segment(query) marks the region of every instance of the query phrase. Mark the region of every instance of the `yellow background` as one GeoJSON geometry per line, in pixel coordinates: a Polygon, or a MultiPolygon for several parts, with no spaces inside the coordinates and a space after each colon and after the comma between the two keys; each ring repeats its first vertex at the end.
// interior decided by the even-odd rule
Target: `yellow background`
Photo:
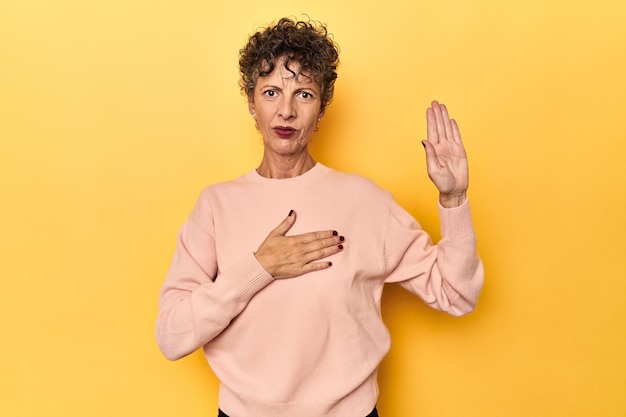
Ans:
{"type": "Polygon", "coordinates": [[[423,150],[418,141],[425,137],[425,109],[432,98],[445,102],[459,123],[470,158],[472,207],[487,281],[477,312],[458,320],[433,311],[397,287],[388,287],[384,299],[384,315],[394,343],[380,370],[381,416],[447,417],[626,416],[626,167],[626,7],[622,1],[499,0],[389,1],[380,2],[290,1],[7,0],[0,3],[0,318],[0,416],[215,416],[217,383],[199,352],[172,364],[161,357],[153,339],[158,293],[173,252],[175,235],[204,185],[232,178],[257,166],[262,146],[237,85],[237,51],[256,28],[283,15],[308,15],[327,23],[342,51],[336,95],[312,147],[318,160],[337,169],[364,174],[388,188],[437,240],[436,192],[426,177],[423,150]]]}

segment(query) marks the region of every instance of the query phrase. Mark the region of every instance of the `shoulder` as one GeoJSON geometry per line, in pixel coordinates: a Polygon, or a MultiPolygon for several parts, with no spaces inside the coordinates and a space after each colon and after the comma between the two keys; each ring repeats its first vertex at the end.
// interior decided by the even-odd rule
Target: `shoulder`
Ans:
{"type": "Polygon", "coordinates": [[[198,201],[209,201],[216,198],[220,198],[232,194],[236,194],[242,190],[242,189],[250,186],[249,182],[245,180],[248,174],[245,174],[233,179],[221,181],[208,185],[201,189],[198,199],[198,201]]]}
{"type": "Polygon", "coordinates": [[[339,188],[344,192],[348,192],[351,194],[365,194],[385,200],[390,197],[390,192],[382,188],[369,178],[357,173],[343,172],[329,169],[329,175],[327,176],[327,180],[331,181],[333,186],[339,188]]]}
{"type": "Polygon", "coordinates": [[[197,221],[200,219],[206,219],[213,216],[215,212],[225,210],[227,203],[233,199],[242,198],[245,194],[244,189],[250,184],[243,180],[244,176],[242,176],[232,180],[224,181],[205,186],[201,190],[191,213],[191,218],[197,221]]]}

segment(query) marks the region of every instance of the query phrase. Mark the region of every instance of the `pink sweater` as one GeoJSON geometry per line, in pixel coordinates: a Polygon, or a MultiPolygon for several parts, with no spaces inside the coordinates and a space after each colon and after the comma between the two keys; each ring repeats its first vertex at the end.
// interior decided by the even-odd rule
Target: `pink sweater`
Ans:
{"type": "Polygon", "coordinates": [[[275,417],[366,416],[374,407],[378,397],[377,368],[390,347],[389,334],[381,318],[380,303],[384,283],[396,282],[435,308],[453,315],[468,313],[475,307],[483,279],[482,265],[476,253],[476,244],[468,203],[453,209],[440,208],[442,240],[435,246],[414,219],[392,199],[391,195],[361,176],[337,172],[319,164],[302,176],[286,179],[266,179],[253,171],[235,180],[211,186],[203,190],[190,216],[181,229],[174,257],[160,296],[160,309],[157,321],[157,341],[167,359],[178,359],[201,348],[220,381],[219,407],[232,417],[275,417]],[[260,265],[253,254],[269,232],[283,220],[292,208],[298,215],[289,235],[321,230],[336,230],[345,237],[345,249],[327,259],[333,263],[331,268],[290,279],[275,280],[260,265]]]}

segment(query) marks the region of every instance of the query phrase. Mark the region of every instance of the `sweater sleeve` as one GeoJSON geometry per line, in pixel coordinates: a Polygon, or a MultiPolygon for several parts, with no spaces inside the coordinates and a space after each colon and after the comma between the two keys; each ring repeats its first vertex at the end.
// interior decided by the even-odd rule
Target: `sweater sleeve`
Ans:
{"type": "Polygon", "coordinates": [[[175,360],[190,354],[210,341],[222,332],[237,315],[243,310],[254,295],[274,280],[263,268],[251,252],[224,271],[218,271],[214,239],[211,233],[198,225],[193,216],[184,223],[179,233],[173,260],[160,293],[159,310],[156,326],[157,343],[165,357],[171,360],[175,360]]]}
{"type": "Polygon", "coordinates": [[[434,308],[456,316],[466,314],[474,310],[482,287],[484,276],[483,266],[476,250],[476,239],[472,223],[469,205],[467,199],[460,207],[448,209],[439,205],[442,239],[435,246],[428,235],[420,227],[413,217],[393,201],[390,206],[389,222],[385,242],[385,261],[389,273],[385,282],[397,282],[404,288],[423,299],[427,304],[434,308]]]}

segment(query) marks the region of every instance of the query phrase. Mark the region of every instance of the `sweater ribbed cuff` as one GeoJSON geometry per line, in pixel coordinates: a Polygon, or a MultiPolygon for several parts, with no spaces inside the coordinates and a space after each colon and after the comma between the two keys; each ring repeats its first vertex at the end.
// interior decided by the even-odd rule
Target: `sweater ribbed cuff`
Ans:
{"type": "Polygon", "coordinates": [[[229,276],[236,277],[241,277],[241,279],[233,280],[231,285],[231,289],[236,298],[248,300],[266,286],[273,282],[274,278],[263,268],[254,255],[251,253],[241,259],[229,269],[229,276]]]}
{"type": "Polygon", "coordinates": [[[474,237],[474,231],[468,198],[464,203],[457,207],[451,208],[446,208],[439,204],[439,212],[441,228],[441,234],[443,239],[449,239],[453,240],[474,237]]]}

